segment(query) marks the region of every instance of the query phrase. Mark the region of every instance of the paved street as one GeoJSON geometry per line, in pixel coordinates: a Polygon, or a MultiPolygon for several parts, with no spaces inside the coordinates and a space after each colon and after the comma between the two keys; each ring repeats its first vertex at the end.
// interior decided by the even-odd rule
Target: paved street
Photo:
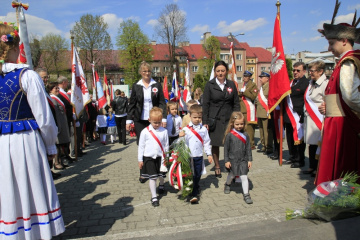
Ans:
{"type": "MultiPolygon", "coordinates": [[[[279,166],[277,162],[254,150],[253,155],[254,160],[253,166],[248,175],[250,182],[250,191],[254,204],[248,205],[243,201],[240,183],[233,185],[229,195],[223,194],[223,188],[227,174],[225,172],[223,157],[220,158],[222,167],[223,178],[215,178],[214,174],[213,165],[206,165],[207,175],[202,177],[201,184],[202,194],[198,205],[192,205],[177,198],[177,191],[171,188],[166,178],[167,194],[160,199],[160,207],[154,208],[150,202],[151,195],[149,190],[148,183],[140,184],[138,180],[139,174],[137,159],[137,146],[134,138],[128,137],[129,144],[124,146],[120,143],[103,145],[98,141],[92,143],[86,150],[87,154],[62,172],[62,177],[55,181],[60,200],[66,228],[65,233],[54,239],[74,239],[90,237],[94,239],[114,239],[145,238],[156,235],[175,234],[179,232],[190,232],[197,229],[214,229],[239,224],[245,226],[253,223],[267,221],[275,224],[285,222],[285,212],[286,208],[299,209],[304,207],[307,192],[313,188],[313,178],[300,174],[300,169],[292,169],[287,165],[279,166]]],[[[286,149],[284,157],[288,157],[286,149]]]]}

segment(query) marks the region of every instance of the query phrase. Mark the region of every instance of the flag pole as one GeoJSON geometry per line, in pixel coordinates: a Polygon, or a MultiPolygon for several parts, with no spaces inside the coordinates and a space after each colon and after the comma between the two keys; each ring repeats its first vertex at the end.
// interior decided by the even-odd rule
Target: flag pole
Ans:
{"type": "MultiPolygon", "coordinates": [[[[73,118],[73,123],[74,139],[74,145],[75,157],[75,161],[77,161],[78,156],[77,145],[77,141],[76,126],[76,122],[73,118]]],[[[73,41],[74,39],[73,32],[74,31],[70,30],[71,46],[71,62],[73,65],[74,51],[74,45],[73,41]]],[[[74,107],[73,106],[73,115],[75,111],[74,107]]],[[[72,71],[74,70],[76,69],[72,69],[72,71]]]]}
{"type": "MultiPolygon", "coordinates": [[[[279,137],[279,165],[282,166],[283,160],[283,125],[283,110],[284,112],[283,101],[284,101],[283,99],[280,103],[280,123],[279,132],[280,130],[279,137]]],[[[280,17],[280,7],[281,3],[277,0],[276,6],[277,8],[277,13],[280,17]]],[[[280,27],[281,25],[281,20],[280,22],[280,27]]]]}

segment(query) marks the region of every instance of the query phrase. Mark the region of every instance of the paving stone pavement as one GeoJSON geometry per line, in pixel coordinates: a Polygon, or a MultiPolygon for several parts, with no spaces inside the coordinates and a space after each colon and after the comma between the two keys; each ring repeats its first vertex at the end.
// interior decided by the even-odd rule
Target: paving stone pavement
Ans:
{"type": "MultiPolygon", "coordinates": [[[[303,175],[300,171],[308,167],[291,169],[289,165],[279,166],[278,162],[273,160],[255,150],[253,152],[253,166],[248,175],[250,182],[250,193],[254,203],[249,206],[243,201],[241,183],[232,184],[230,195],[224,195],[223,189],[227,174],[224,167],[222,147],[220,154],[220,161],[223,178],[215,178],[214,173],[214,165],[206,164],[207,175],[203,175],[200,183],[202,191],[199,204],[192,205],[177,198],[177,191],[170,186],[167,178],[165,186],[168,193],[160,198],[160,206],[156,208],[152,207],[150,200],[151,196],[148,183],[142,184],[138,181],[139,173],[137,161],[137,147],[135,138],[127,136],[129,144],[125,146],[118,143],[103,145],[98,141],[93,142],[85,150],[86,154],[75,163],[65,170],[61,171],[62,177],[55,182],[61,205],[66,231],[53,239],[78,239],[90,237],[96,239],[124,239],[145,237],[152,233],[188,231],[203,227],[209,227],[269,220],[280,222],[285,221],[285,212],[286,208],[295,209],[303,209],[306,200],[307,192],[314,188],[313,179],[308,175],[303,175]]],[[[287,145],[284,141],[284,158],[287,158],[287,145]]],[[[256,141],[258,141],[258,131],[256,131],[256,141]]]]}

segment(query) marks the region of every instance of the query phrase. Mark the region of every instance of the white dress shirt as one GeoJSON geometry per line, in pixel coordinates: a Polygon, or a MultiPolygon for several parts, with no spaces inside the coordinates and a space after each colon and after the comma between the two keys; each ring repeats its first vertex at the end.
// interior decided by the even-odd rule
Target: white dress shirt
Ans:
{"type": "Polygon", "coordinates": [[[98,115],[96,121],[96,131],[97,131],[99,127],[107,127],[107,120],[106,122],[107,116],[105,115],[98,115]]]}
{"type": "Polygon", "coordinates": [[[219,86],[223,92],[226,83],[226,79],[225,78],[224,83],[220,83],[220,82],[216,77],[216,82],[219,86]]]}
{"type": "Polygon", "coordinates": [[[173,137],[178,136],[181,128],[182,122],[181,116],[175,115],[175,134],[170,133],[172,132],[173,123],[172,116],[170,113],[167,117],[167,124],[166,128],[168,132],[169,137],[173,137]]]}
{"type": "Polygon", "coordinates": [[[183,128],[183,130],[185,133],[185,141],[191,152],[191,157],[199,157],[203,156],[203,151],[205,152],[207,156],[212,155],[211,150],[210,139],[207,128],[202,126],[202,124],[196,125],[195,125],[190,121],[189,125],[183,128]],[[201,142],[198,138],[189,128],[190,127],[191,127],[200,135],[203,140],[204,145],[201,142]]]}
{"type": "Polygon", "coordinates": [[[166,129],[162,127],[157,128],[159,129],[154,129],[151,124],[150,126],[149,124],[149,130],[145,127],[141,132],[139,140],[138,151],[138,162],[142,162],[144,156],[146,157],[150,157],[154,159],[160,156],[163,160],[163,153],[158,143],[154,138],[149,131],[150,130],[156,135],[163,147],[165,153],[168,152],[169,144],[168,133],[166,129]]]}

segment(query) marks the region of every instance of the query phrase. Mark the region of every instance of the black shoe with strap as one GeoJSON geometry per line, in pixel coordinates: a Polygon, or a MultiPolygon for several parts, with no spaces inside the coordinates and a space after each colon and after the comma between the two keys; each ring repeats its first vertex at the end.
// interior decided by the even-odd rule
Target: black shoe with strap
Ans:
{"type": "Polygon", "coordinates": [[[151,199],[152,206],[154,207],[158,207],[159,206],[159,202],[157,198],[158,197],[155,197],[151,199]]]}

